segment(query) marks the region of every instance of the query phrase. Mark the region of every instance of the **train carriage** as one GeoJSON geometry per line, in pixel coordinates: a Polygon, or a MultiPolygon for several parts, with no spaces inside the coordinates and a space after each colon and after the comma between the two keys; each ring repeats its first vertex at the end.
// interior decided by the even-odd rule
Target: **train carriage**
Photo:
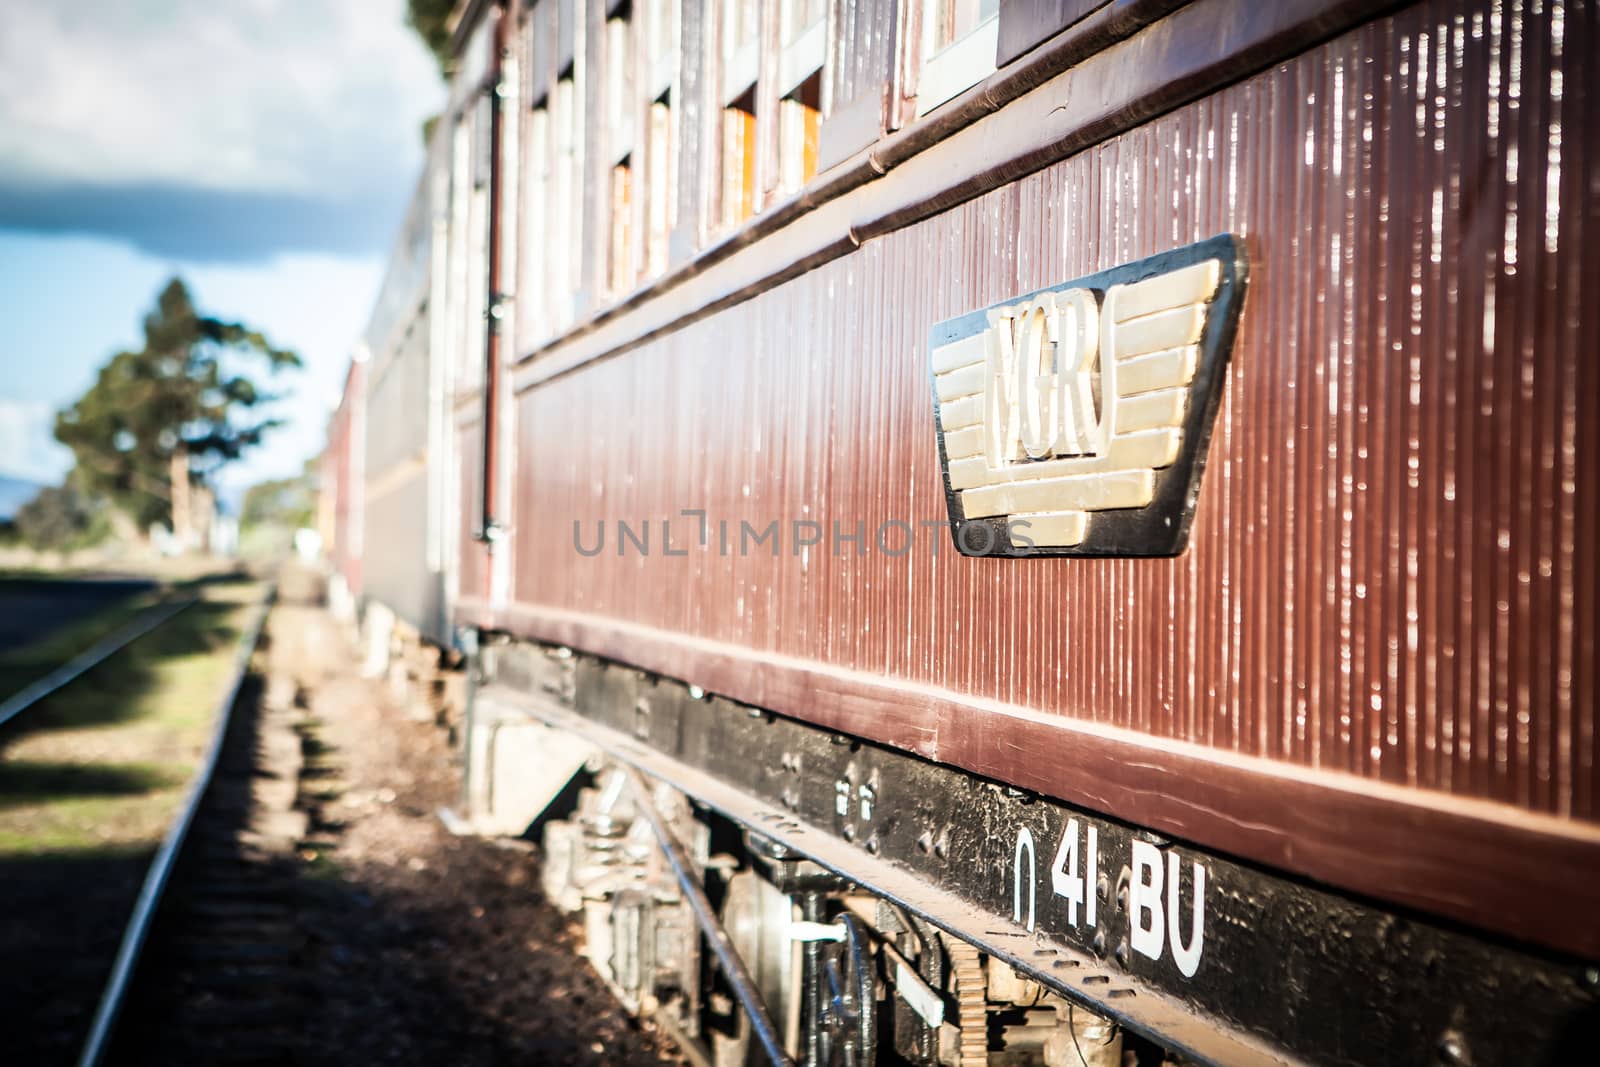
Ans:
{"type": "Polygon", "coordinates": [[[337,406],[329,418],[324,451],[319,464],[318,495],[318,530],[329,569],[328,596],[330,607],[340,615],[352,613],[362,589],[362,571],[366,551],[361,498],[364,487],[364,450],[365,360],[353,359],[346,372],[337,406]]]}
{"type": "MultiPolygon", "coordinates": [[[[1186,1060],[1220,1063],[1573,1062],[1592,1056],[1600,972],[1600,836],[1595,727],[1597,357],[1600,199],[1593,92],[1600,14],[1586,1],[1088,0],[472,1],[457,9],[458,75],[430,158],[433,252],[408,254],[431,319],[396,350],[439,367],[442,431],[426,452],[441,557],[390,539],[368,573],[411,581],[448,559],[439,589],[478,678],[468,739],[470,814],[486,827],[545,826],[547,892],[585,913],[591,957],[619,994],[715,1062],[1105,1063],[1186,1060]]],[[[373,371],[369,450],[409,406],[380,407],[373,371]]],[[[369,547],[406,525],[401,509],[367,531],[369,547]]]]}
{"type": "Polygon", "coordinates": [[[448,645],[451,638],[445,603],[446,560],[453,554],[447,540],[447,524],[455,509],[446,504],[447,483],[437,457],[445,452],[447,366],[433,329],[442,318],[442,271],[434,271],[435,247],[444,214],[432,192],[435,176],[428,174],[419,185],[389,265],[367,332],[365,519],[372,531],[366,539],[365,594],[408,630],[437,645],[448,645]]]}

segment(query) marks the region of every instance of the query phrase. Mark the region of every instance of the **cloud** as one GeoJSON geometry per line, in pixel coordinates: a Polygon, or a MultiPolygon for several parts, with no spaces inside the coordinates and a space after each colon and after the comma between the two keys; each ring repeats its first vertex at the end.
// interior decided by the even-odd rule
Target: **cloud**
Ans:
{"type": "Polygon", "coordinates": [[[71,453],[53,439],[54,408],[47,403],[18,401],[0,398],[0,475],[9,475],[44,484],[55,484],[71,468],[71,453]]]}
{"type": "Polygon", "coordinates": [[[152,255],[198,262],[249,262],[297,251],[360,255],[388,245],[405,208],[404,188],[393,184],[345,201],[286,192],[231,191],[189,186],[153,184],[40,186],[8,185],[0,178],[0,227],[27,231],[84,233],[121,239],[152,255]]]}
{"type": "Polygon", "coordinates": [[[429,56],[403,21],[403,0],[120,0],[80,0],[71,4],[0,4],[0,227],[95,233],[121,238],[155,254],[227,261],[266,258],[287,250],[376,251],[385,248],[421,165],[420,122],[442,105],[443,91],[429,56]]]}

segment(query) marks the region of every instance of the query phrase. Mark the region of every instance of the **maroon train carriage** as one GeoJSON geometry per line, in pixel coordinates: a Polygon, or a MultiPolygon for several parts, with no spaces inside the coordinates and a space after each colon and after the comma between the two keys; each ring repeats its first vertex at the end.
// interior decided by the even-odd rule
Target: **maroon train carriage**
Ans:
{"type": "Polygon", "coordinates": [[[319,465],[318,528],[323,540],[323,552],[330,566],[329,603],[337,611],[343,611],[362,594],[362,565],[367,545],[362,520],[362,493],[364,486],[364,441],[365,365],[363,360],[352,360],[345,376],[339,402],[328,423],[327,442],[319,465]]]}
{"type": "Polygon", "coordinates": [[[444,394],[424,458],[453,566],[438,581],[478,683],[468,717],[469,817],[486,830],[542,833],[549,896],[584,915],[590,959],[627,1004],[662,1021],[697,1061],[958,1064],[1592,1062],[1600,1004],[1600,776],[1596,764],[1600,394],[1599,14],[1593,1],[1173,0],[511,0],[464,3],[456,13],[457,73],[420,195],[429,228],[425,345],[444,394]]]}

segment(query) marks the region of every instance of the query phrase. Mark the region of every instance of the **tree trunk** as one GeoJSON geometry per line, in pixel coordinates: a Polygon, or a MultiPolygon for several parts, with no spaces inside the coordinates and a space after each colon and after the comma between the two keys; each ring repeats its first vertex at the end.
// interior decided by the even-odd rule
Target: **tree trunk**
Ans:
{"type": "Polygon", "coordinates": [[[190,540],[192,525],[190,481],[189,476],[189,455],[185,446],[180,444],[173,453],[171,459],[171,523],[174,540],[182,551],[193,547],[190,540]]]}

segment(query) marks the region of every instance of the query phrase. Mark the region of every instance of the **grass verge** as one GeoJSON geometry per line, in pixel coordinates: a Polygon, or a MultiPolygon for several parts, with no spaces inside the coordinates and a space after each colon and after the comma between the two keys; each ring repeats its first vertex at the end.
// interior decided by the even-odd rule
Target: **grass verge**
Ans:
{"type": "MultiPolygon", "coordinates": [[[[237,640],[261,591],[251,582],[216,582],[198,587],[202,600],[17,717],[0,736],[0,867],[9,858],[47,854],[123,851],[152,845],[160,839],[211,736],[217,704],[230,673],[237,640]]],[[[74,635],[63,634],[45,643],[69,646],[74,635]]]]}

